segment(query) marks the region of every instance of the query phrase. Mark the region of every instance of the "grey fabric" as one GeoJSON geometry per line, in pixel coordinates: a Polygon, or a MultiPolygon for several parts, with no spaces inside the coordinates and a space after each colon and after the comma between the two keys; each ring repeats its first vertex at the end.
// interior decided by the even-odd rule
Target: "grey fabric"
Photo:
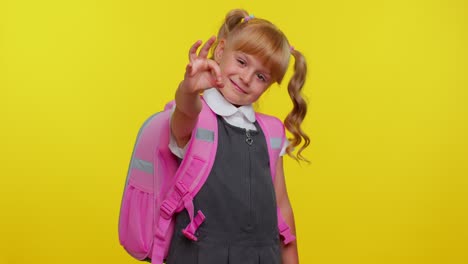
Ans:
{"type": "Polygon", "coordinates": [[[267,144],[263,133],[256,122],[257,131],[249,131],[253,140],[253,145],[246,144],[246,134],[245,129],[234,127],[218,116],[218,129],[219,133],[217,153],[213,167],[204,185],[194,199],[195,212],[200,209],[207,218],[197,231],[198,241],[190,241],[182,235],[181,231],[190,222],[186,210],[177,215],[174,235],[171,244],[167,264],[251,264],[281,264],[279,237],[277,226],[276,204],[274,188],[271,178],[267,144]]]}
{"type": "Polygon", "coordinates": [[[148,173],[153,173],[153,165],[151,162],[145,161],[141,159],[134,158],[134,159],[132,163],[133,168],[135,168],[148,173]]]}
{"type": "Polygon", "coordinates": [[[198,128],[196,134],[196,138],[202,140],[210,142],[213,142],[214,140],[214,132],[212,131],[201,128],[198,128]]]}
{"type": "Polygon", "coordinates": [[[271,139],[270,137],[270,144],[272,149],[277,149],[281,148],[282,139],[280,138],[276,138],[272,137],[271,139]]]}

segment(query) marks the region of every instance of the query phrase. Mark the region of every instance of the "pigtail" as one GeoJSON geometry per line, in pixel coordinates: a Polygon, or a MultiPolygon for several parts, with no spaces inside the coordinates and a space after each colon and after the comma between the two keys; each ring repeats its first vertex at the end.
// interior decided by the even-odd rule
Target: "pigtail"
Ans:
{"type": "Polygon", "coordinates": [[[224,22],[220,28],[218,32],[217,38],[211,49],[213,55],[220,40],[227,37],[232,30],[238,25],[242,22],[245,17],[248,16],[248,12],[242,9],[234,9],[229,12],[226,16],[224,22]]]}
{"type": "Polygon", "coordinates": [[[310,144],[310,140],[306,133],[301,129],[301,125],[307,113],[307,104],[302,96],[301,91],[305,82],[306,72],[307,74],[307,68],[304,56],[299,51],[292,49],[291,52],[295,59],[294,68],[294,73],[288,85],[288,92],[293,103],[293,109],[287,116],[284,121],[285,127],[294,136],[290,140],[290,144],[285,151],[296,160],[310,162],[300,153],[310,144]],[[303,144],[298,151],[296,157],[291,154],[294,148],[300,145],[303,140],[303,144]]]}

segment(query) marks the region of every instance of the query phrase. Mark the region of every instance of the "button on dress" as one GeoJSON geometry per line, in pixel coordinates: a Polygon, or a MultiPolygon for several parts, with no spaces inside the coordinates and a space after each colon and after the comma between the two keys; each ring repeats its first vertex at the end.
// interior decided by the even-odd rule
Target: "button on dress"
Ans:
{"type": "Polygon", "coordinates": [[[256,131],[251,131],[230,125],[221,117],[217,116],[218,128],[218,141],[217,152],[213,167],[205,183],[194,199],[195,212],[201,210],[207,218],[197,231],[198,241],[193,241],[186,238],[181,231],[190,221],[188,214],[185,210],[179,213],[176,217],[175,231],[171,243],[166,264],[277,264],[281,263],[279,235],[277,225],[276,199],[270,171],[269,157],[265,137],[259,125],[255,121],[256,131]]]}

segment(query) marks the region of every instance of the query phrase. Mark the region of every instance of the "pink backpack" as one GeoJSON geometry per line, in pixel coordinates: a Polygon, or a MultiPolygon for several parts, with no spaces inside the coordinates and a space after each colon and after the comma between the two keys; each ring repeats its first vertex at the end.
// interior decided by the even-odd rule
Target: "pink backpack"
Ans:
{"type": "MultiPolygon", "coordinates": [[[[139,260],[150,260],[154,264],[162,264],[167,255],[174,230],[175,213],[187,209],[191,221],[182,233],[189,239],[196,241],[195,232],[204,221],[205,217],[201,211],[194,213],[193,199],[208,177],[214,161],[217,148],[217,118],[203,100],[203,108],[193,133],[183,160],[181,164],[168,148],[170,135],[170,121],[172,102],[167,104],[164,111],[157,113],[149,118],[140,129],[133,152],[124,191],[119,218],[119,235],[120,243],[130,255],[139,260]]],[[[256,113],[256,118],[265,135],[269,154],[270,164],[276,164],[284,140],[284,127],[280,120],[271,116],[256,113]]],[[[283,243],[287,244],[295,239],[280,213],[279,207],[277,211],[279,232],[283,239],[283,243]]],[[[276,171],[275,165],[271,165],[271,174],[274,181],[276,171]]]]}

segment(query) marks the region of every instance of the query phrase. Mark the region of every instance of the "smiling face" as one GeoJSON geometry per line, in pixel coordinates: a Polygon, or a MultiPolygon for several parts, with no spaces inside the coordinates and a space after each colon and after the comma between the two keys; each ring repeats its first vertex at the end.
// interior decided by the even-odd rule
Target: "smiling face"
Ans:
{"type": "Polygon", "coordinates": [[[257,57],[238,50],[234,50],[223,40],[221,40],[218,45],[215,52],[215,59],[218,63],[220,67],[224,85],[224,87],[219,89],[219,90],[228,101],[233,104],[238,106],[251,104],[257,100],[273,82],[273,79],[269,69],[263,65],[262,61],[257,57]]]}

